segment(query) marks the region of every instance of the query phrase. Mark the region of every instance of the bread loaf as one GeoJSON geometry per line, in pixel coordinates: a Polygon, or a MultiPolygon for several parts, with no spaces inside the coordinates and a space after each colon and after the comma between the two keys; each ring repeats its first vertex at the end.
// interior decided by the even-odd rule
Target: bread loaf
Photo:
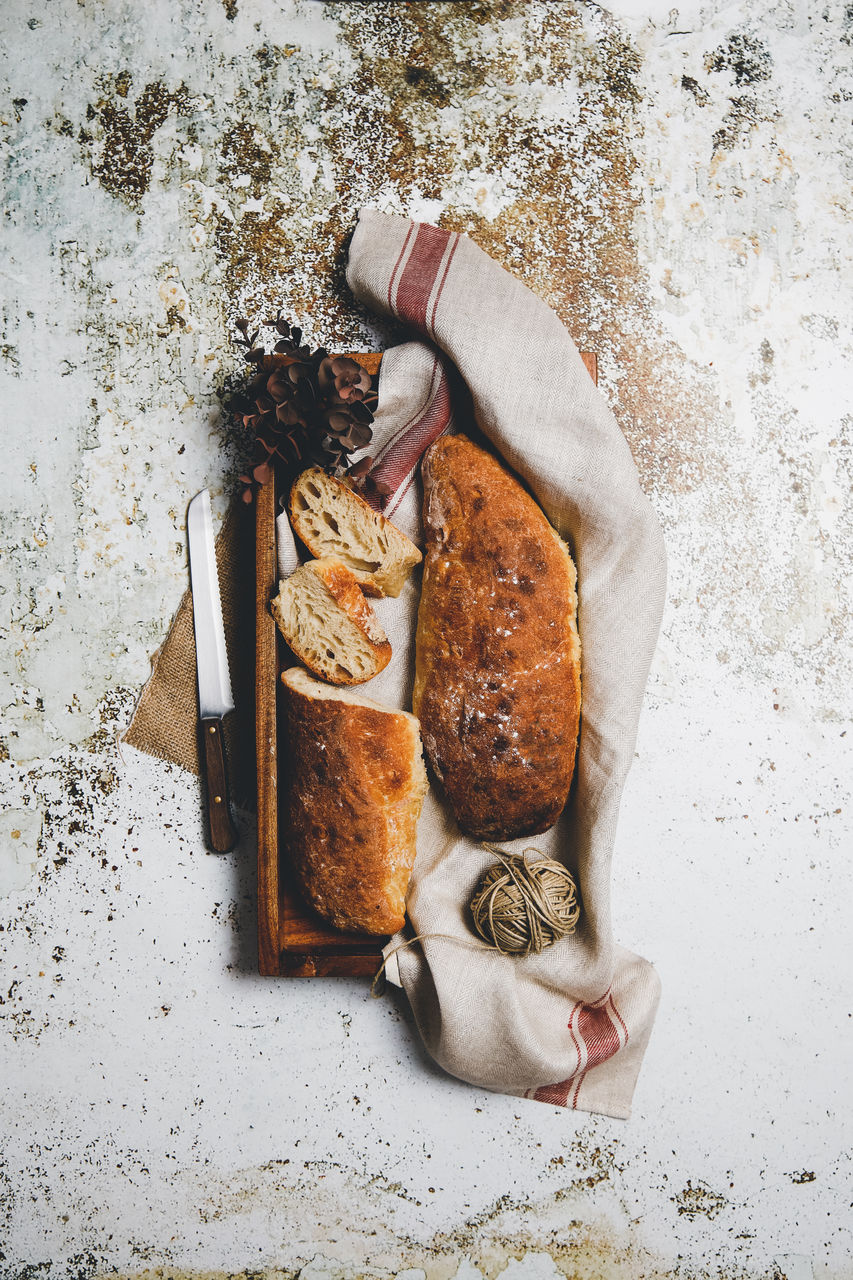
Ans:
{"type": "Polygon", "coordinates": [[[349,690],[334,689],[313,679],[300,668],[291,668],[282,674],[288,757],[283,772],[284,783],[282,827],[284,848],[299,887],[316,911],[337,928],[386,936],[403,927],[406,892],[414,860],[416,826],[427,784],[417,719],[409,713],[393,710],[349,690]]]}
{"type": "Polygon", "coordinates": [[[384,630],[364,597],[354,576],[342,562],[332,556],[307,562],[279,584],[279,594],[271,603],[271,611],[284,637],[294,654],[315,674],[339,685],[361,683],[373,677],[387,665],[391,656],[391,646],[384,630]]]}
{"type": "Polygon", "coordinates": [[[426,554],[416,637],[416,671],[412,706],[420,721],[426,755],[463,830],[479,839],[504,839],[540,833],[555,823],[567,800],[573,772],[580,713],[580,646],[576,624],[576,571],[567,548],[530,495],[497,458],[462,435],[439,438],[425,454],[423,465],[426,554]]]}
{"type": "Polygon", "coordinates": [[[412,568],[422,560],[421,552],[406,536],[344,483],[315,467],[304,471],[293,484],[289,500],[291,523],[297,535],[314,556],[336,556],[345,563],[358,580],[366,594],[377,596],[398,596],[412,568]]]}

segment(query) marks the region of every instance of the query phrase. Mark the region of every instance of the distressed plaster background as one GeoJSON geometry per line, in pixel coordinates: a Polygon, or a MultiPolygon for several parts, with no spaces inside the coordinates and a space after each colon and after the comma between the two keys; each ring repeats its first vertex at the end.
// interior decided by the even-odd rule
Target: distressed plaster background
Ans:
{"type": "Polygon", "coordinates": [[[0,1274],[18,1278],[207,1275],[481,1277],[851,1277],[850,692],[851,11],[842,3],[761,0],[753,5],[532,3],[376,4],[227,0],[219,4],[9,0],[3,8],[3,232],[2,705],[0,1274]],[[346,237],[363,202],[464,230],[554,306],[580,345],[600,352],[601,377],[667,532],[670,596],[616,849],[616,936],[659,966],[665,996],[628,1124],[489,1095],[441,1076],[423,1059],[404,1006],[350,981],[267,982],[254,975],[252,821],[235,856],[205,855],[196,780],[115,745],[185,584],[184,515],[188,497],[207,484],[221,516],[240,465],[240,445],[224,421],[220,394],[240,362],[229,343],[233,318],[281,307],[317,342],[350,347],[392,341],[351,303],[341,277],[346,237]]]}

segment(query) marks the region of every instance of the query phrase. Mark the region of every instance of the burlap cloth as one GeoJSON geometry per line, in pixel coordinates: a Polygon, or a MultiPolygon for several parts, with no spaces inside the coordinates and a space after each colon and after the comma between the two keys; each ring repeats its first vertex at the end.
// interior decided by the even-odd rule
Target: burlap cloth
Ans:
{"type": "MultiPolygon", "coordinates": [[[[583,909],[577,932],[537,956],[518,959],[472,948],[467,902],[491,855],[460,832],[435,785],[430,789],[418,827],[418,853],[407,905],[410,927],[387,947],[429,1053],[446,1071],[477,1086],[582,1110],[626,1118],[659,998],[659,980],[649,963],[614,944],[610,918],[611,863],[620,799],[632,758],[647,675],[658,635],[665,591],[665,553],[657,519],[642,492],[627,443],[562,324],[546,305],[463,236],[365,209],[352,238],[347,279],[356,297],[372,309],[408,323],[416,340],[392,349],[383,356],[373,448],[377,472],[394,490],[385,511],[411,538],[421,539],[418,457],[444,430],[479,428],[527,483],[573,552],[578,571],[583,707],[575,782],[568,806],[554,829],[533,841],[507,842],[510,849],[531,845],[569,865],[578,880],[583,909]],[[428,935],[422,942],[400,946],[414,935],[428,935]]],[[[195,678],[191,609],[185,597],[125,738],[135,746],[198,771],[195,741],[195,678]]],[[[242,510],[233,510],[218,542],[223,608],[239,717],[232,727],[232,766],[243,771],[242,791],[251,773],[251,689],[241,698],[237,685],[252,674],[252,638],[239,629],[253,620],[251,531],[242,510]]],[[[399,598],[372,602],[394,646],[392,662],[370,685],[369,695],[410,710],[419,578],[414,574],[399,598]]]]}

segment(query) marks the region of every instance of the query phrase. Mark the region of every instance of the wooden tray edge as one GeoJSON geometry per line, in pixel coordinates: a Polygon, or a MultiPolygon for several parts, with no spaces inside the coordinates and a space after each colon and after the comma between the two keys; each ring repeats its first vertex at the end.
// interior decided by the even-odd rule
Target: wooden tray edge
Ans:
{"type": "Polygon", "coordinates": [[[278,582],[275,533],[276,486],[274,482],[261,487],[256,496],[256,567],[255,741],[257,785],[258,970],[264,976],[280,975],[280,901],[278,837],[277,683],[278,675],[276,625],[267,607],[278,582]]]}

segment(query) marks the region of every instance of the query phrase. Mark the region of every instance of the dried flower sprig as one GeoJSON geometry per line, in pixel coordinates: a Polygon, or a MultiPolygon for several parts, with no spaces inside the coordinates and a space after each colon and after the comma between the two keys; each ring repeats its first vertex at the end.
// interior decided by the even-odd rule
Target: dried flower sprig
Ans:
{"type": "Polygon", "coordinates": [[[334,475],[344,475],[366,495],[384,496],[379,485],[370,481],[371,458],[365,457],[352,467],[351,455],[367,446],[372,438],[373,411],[377,403],[376,380],[351,357],[330,355],[323,347],[313,350],[303,342],[302,330],[285,320],[279,311],[275,319],[263,322],[279,335],[269,355],[258,341],[260,328],[250,334],[248,319],[237,320],[237,344],[243,347],[245,360],[258,369],[247,389],[232,402],[232,413],[254,440],[251,473],[241,476],[244,501],[250,502],[257,486],[269,481],[276,470],[287,479],[307,466],[318,465],[334,475]]]}

